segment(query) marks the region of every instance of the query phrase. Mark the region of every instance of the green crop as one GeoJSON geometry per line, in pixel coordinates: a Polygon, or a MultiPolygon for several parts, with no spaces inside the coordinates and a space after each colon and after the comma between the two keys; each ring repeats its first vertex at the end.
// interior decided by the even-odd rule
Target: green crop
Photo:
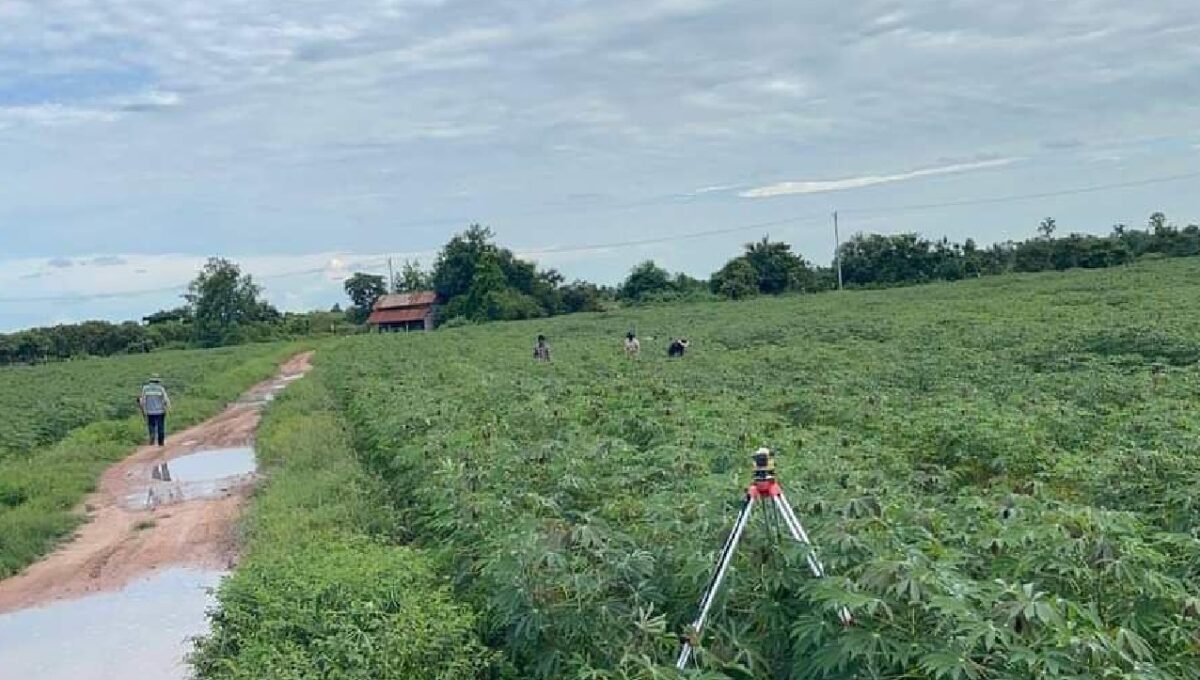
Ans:
{"type": "Polygon", "coordinates": [[[211,351],[167,351],[146,356],[96,359],[29,367],[0,368],[0,425],[9,448],[0,447],[0,578],[11,575],[45,553],[85,519],[79,505],[106,467],[130,453],[147,439],[145,425],[137,414],[136,398],[142,383],[151,372],[159,372],[172,396],[172,410],[167,422],[172,433],[218,413],[247,387],[274,374],[279,362],[299,350],[293,345],[261,344],[211,351]]]}
{"type": "Polygon", "coordinates": [[[799,549],[777,546],[772,525],[753,523],[698,659],[703,667],[734,678],[1200,678],[1200,413],[1197,409],[1200,348],[1200,261],[1170,261],[1113,270],[996,278],[907,289],[666,307],[404,335],[353,338],[323,352],[324,377],[346,410],[364,466],[384,481],[407,540],[431,552],[481,618],[482,640],[505,655],[497,676],[529,678],[669,677],[677,634],[687,625],[747,482],[747,454],[762,444],[778,450],[780,477],[831,574],[820,582],[807,576],[799,549]],[[554,349],[554,363],[536,364],[530,357],[535,334],[546,333],[554,349]],[[620,338],[633,328],[643,340],[642,360],[625,359],[620,338]],[[665,358],[671,336],[688,336],[693,346],[682,362],[665,358]],[[856,626],[840,628],[833,611],[842,602],[855,611],[856,626]]]}
{"type": "Polygon", "coordinates": [[[152,373],[159,372],[172,394],[185,395],[194,392],[206,376],[223,373],[253,358],[272,350],[269,346],[252,345],[206,351],[175,351],[100,359],[85,359],[34,366],[0,367],[0,459],[10,455],[23,455],[37,447],[57,442],[74,429],[94,421],[123,418],[137,413],[136,399],[141,386],[152,373]]]}

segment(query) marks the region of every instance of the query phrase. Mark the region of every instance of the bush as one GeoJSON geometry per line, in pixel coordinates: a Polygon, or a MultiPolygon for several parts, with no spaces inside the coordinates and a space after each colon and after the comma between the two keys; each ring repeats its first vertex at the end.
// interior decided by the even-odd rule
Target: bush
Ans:
{"type": "Polygon", "coordinates": [[[220,589],[221,610],[213,614],[213,631],[192,658],[198,677],[260,680],[265,678],[330,679],[424,678],[431,680],[457,680],[474,677],[488,661],[484,648],[473,638],[474,618],[466,609],[451,602],[445,586],[437,580],[427,558],[413,550],[385,546],[364,538],[351,538],[333,542],[313,542],[257,555],[246,562],[220,589]]]}

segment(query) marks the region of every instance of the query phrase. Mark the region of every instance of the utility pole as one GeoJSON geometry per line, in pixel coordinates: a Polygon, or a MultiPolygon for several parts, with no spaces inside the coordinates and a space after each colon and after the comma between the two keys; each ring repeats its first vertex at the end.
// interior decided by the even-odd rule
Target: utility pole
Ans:
{"type": "Polygon", "coordinates": [[[393,261],[391,256],[387,258],[389,274],[389,279],[387,285],[387,289],[389,293],[395,293],[395,281],[393,267],[393,261]]]}
{"type": "Polygon", "coordinates": [[[843,284],[842,271],[840,257],[840,240],[838,222],[838,214],[836,210],[833,213],[833,223],[835,235],[835,260],[837,272],[837,282],[839,291],[843,290],[843,284]]]}

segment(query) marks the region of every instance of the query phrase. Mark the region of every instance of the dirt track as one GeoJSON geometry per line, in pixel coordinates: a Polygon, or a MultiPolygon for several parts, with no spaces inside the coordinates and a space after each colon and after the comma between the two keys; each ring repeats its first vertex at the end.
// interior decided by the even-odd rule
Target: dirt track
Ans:
{"type": "Polygon", "coordinates": [[[103,473],[97,490],[84,501],[89,520],[60,548],[11,579],[0,581],[0,613],[119,588],[149,571],[171,566],[192,566],[224,570],[231,567],[236,557],[235,522],[252,487],[254,475],[244,475],[206,497],[189,500],[172,499],[168,492],[170,484],[151,480],[155,465],[201,450],[251,445],[263,407],[272,396],[310,368],[311,352],[292,357],[274,378],[254,386],[217,417],[169,437],[162,448],[144,446],[103,473]],[[140,499],[153,498],[153,504],[140,499]]]}

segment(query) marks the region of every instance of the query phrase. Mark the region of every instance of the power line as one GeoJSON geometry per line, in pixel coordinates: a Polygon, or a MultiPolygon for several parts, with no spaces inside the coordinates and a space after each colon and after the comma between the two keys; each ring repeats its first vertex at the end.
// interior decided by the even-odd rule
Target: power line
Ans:
{"type": "Polygon", "coordinates": [[[630,247],[702,238],[718,235],[735,233],[809,221],[814,221],[819,218],[814,217],[790,218],[761,222],[734,227],[687,233],[654,238],[578,246],[570,246],[534,249],[510,248],[515,252],[528,255],[553,254],[583,252],[630,247]]]}
{"type": "MultiPolygon", "coordinates": [[[[841,213],[874,214],[913,211],[977,205],[993,204],[1050,198],[1145,186],[1189,179],[1200,179],[1200,171],[1196,171],[1114,183],[1094,185],[1051,191],[965,199],[954,201],[898,205],[872,208],[842,209],[841,213]]],[[[599,251],[698,239],[778,226],[823,222],[828,218],[824,215],[807,216],[759,222],[733,227],[692,232],[659,237],[574,246],[552,247],[536,249],[510,248],[515,252],[525,255],[560,254],[599,251]]],[[[151,289],[90,294],[64,294],[18,298],[0,297],[0,303],[76,302],[125,298],[184,291],[187,287],[187,283],[174,286],[151,289]]],[[[255,277],[261,281],[324,273],[328,267],[318,267],[255,277]]],[[[386,265],[387,258],[355,263],[350,268],[368,270],[386,265]]]]}
{"type": "Polygon", "coordinates": [[[871,214],[897,212],[1013,202],[1076,195],[1101,191],[1137,187],[1190,179],[1200,179],[1200,172],[1189,172],[1130,181],[1073,188],[1069,189],[992,197],[986,197],[934,203],[909,204],[871,208],[853,208],[842,210],[843,213],[871,214]]]}

